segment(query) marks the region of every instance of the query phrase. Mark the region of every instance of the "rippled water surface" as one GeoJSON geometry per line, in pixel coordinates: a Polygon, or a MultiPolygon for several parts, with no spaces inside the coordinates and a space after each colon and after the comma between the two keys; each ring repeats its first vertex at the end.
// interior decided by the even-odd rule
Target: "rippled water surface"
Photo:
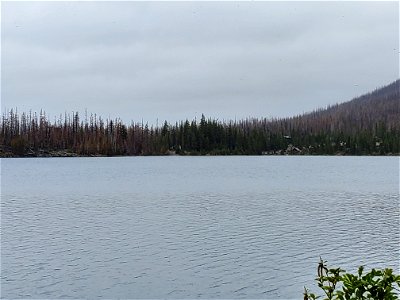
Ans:
{"type": "Polygon", "coordinates": [[[354,272],[361,263],[369,267],[392,267],[399,271],[399,159],[394,157],[162,157],[1,159],[1,290],[3,298],[234,298],[301,299],[304,284],[315,289],[313,281],[319,256],[338,266],[354,272]]]}

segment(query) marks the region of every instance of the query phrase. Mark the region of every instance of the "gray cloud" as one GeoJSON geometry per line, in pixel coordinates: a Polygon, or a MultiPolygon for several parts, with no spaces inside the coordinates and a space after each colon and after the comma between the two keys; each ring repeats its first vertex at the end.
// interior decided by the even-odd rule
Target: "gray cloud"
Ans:
{"type": "Polygon", "coordinates": [[[346,100],[399,78],[399,4],[395,2],[153,2],[3,2],[2,7],[2,109],[14,107],[24,110],[42,108],[54,115],[65,111],[88,110],[106,116],[120,116],[126,121],[144,119],[153,123],[156,118],[174,120],[198,116],[202,113],[222,119],[240,118],[250,116],[260,117],[287,116],[330,104],[346,100]]]}

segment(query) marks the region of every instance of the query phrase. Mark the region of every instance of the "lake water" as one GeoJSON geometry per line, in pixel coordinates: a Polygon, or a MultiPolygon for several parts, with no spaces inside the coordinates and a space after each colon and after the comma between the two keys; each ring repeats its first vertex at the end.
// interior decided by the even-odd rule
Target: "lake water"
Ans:
{"type": "Polygon", "coordinates": [[[391,267],[399,272],[399,159],[395,157],[312,157],[264,156],[254,157],[233,156],[229,157],[158,157],[1,159],[1,298],[172,298],[225,298],[302,299],[303,285],[319,292],[314,282],[317,264],[321,255],[332,267],[339,266],[353,273],[360,264],[370,267],[391,267]]]}

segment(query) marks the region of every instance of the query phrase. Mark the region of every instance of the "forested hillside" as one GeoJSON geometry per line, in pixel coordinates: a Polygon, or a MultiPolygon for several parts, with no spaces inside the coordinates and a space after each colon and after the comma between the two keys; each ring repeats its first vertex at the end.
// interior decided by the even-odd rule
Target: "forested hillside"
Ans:
{"type": "Polygon", "coordinates": [[[399,155],[400,120],[399,116],[400,80],[345,103],[338,104],[302,115],[280,119],[252,119],[224,122],[206,118],[203,114],[199,120],[187,120],[171,124],[166,121],[162,126],[154,127],[139,123],[124,124],[120,119],[111,120],[104,119],[93,114],[82,116],[76,113],[62,115],[54,121],[50,121],[45,112],[19,112],[12,110],[3,114],[0,126],[0,156],[69,156],[80,155],[84,156],[101,155],[144,155],[189,154],[193,155],[266,154],[290,154],[395,155],[399,155]]]}

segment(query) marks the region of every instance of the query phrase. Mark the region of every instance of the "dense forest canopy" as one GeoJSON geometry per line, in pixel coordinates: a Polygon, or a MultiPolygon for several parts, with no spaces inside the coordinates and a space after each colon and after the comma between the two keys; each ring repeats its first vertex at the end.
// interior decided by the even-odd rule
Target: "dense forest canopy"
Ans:
{"type": "Polygon", "coordinates": [[[156,155],[179,154],[203,155],[207,154],[218,155],[243,154],[247,155],[274,154],[292,154],[399,155],[400,129],[399,107],[400,95],[400,79],[389,85],[347,102],[293,117],[278,119],[249,119],[223,122],[207,118],[203,114],[199,120],[187,120],[170,124],[166,120],[162,126],[151,126],[141,123],[124,124],[120,119],[104,119],[94,114],[82,116],[76,113],[62,115],[53,121],[49,119],[44,111],[19,113],[16,109],[3,113],[0,127],[0,156],[68,156],[79,155],[88,156],[103,155],[107,156],[120,155],[156,155]]]}

